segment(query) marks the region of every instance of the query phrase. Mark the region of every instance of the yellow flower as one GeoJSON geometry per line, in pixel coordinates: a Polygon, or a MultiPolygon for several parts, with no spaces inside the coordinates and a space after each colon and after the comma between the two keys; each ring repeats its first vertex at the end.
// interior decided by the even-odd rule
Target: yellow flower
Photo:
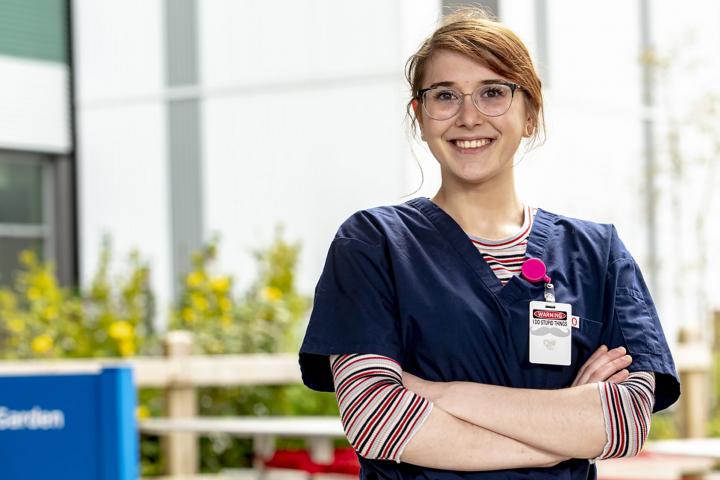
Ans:
{"type": "Polygon", "coordinates": [[[199,294],[191,294],[191,303],[193,308],[201,312],[203,312],[207,310],[209,306],[208,300],[203,296],[199,294]]]}
{"type": "Polygon", "coordinates": [[[135,352],[135,347],[133,341],[129,339],[120,341],[119,345],[119,349],[121,356],[125,357],[133,355],[135,352]]]}
{"type": "Polygon", "coordinates": [[[226,297],[219,299],[219,307],[222,312],[227,312],[231,310],[232,308],[232,301],[226,297]]]}
{"type": "Polygon", "coordinates": [[[261,294],[264,299],[270,301],[275,301],[279,300],[282,296],[282,291],[276,287],[268,286],[263,288],[261,294]]]}
{"type": "Polygon", "coordinates": [[[230,280],[228,276],[220,276],[213,279],[210,284],[211,290],[219,294],[224,294],[229,290],[230,286],[230,280]]]}
{"type": "Polygon", "coordinates": [[[194,288],[198,287],[202,284],[205,279],[205,275],[201,272],[195,271],[187,275],[186,279],[186,283],[189,288],[194,288]]]}
{"type": "Polygon", "coordinates": [[[150,416],[150,412],[149,408],[145,405],[138,405],[136,409],[136,417],[139,421],[140,420],[147,418],[150,416]]]}
{"type": "Polygon", "coordinates": [[[220,318],[222,325],[226,327],[230,325],[231,325],[232,321],[233,320],[232,315],[227,314],[223,314],[220,318]]]}
{"type": "Polygon", "coordinates": [[[195,321],[196,317],[195,312],[190,308],[187,307],[182,310],[181,315],[182,319],[186,321],[188,323],[192,323],[195,321]]]}
{"type": "Polygon", "coordinates": [[[47,271],[43,271],[37,275],[36,282],[37,286],[43,290],[53,288],[55,284],[53,276],[47,271]]]}
{"type": "Polygon", "coordinates": [[[23,250],[21,253],[19,258],[21,263],[26,264],[24,265],[29,265],[34,263],[36,259],[36,255],[34,251],[30,250],[23,250]]]}
{"type": "Polygon", "coordinates": [[[33,339],[31,343],[31,347],[34,352],[42,354],[47,352],[53,348],[53,340],[51,336],[47,334],[43,334],[38,336],[33,339]]]}
{"type": "Polygon", "coordinates": [[[41,294],[40,290],[36,287],[32,287],[28,288],[27,292],[27,296],[28,300],[32,301],[36,300],[40,298],[41,294]]]}
{"type": "Polygon", "coordinates": [[[25,328],[25,324],[22,319],[15,317],[10,319],[9,319],[7,323],[9,330],[14,333],[21,333],[25,328]]]}
{"type": "Polygon", "coordinates": [[[132,339],[134,333],[134,329],[132,325],[126,321],[115,321],[110,325],[108,335],[117,341],[122,342],[132,339]]]}
{"type": "Polygon", "coordinates": [[[48,305],[50,306],[45,307],[42,313],[42,315],[46,318],[44,319],[51,320],[56,319],[58,316],[58,308],[52,305],[48,305]]]}
{"type": "Polygon", "coordinates": [[[12,292],[5,290],[0,290],[0,305],[7,309],[15,309],[17,306],[17,300],[15,296],[12,292]]]}

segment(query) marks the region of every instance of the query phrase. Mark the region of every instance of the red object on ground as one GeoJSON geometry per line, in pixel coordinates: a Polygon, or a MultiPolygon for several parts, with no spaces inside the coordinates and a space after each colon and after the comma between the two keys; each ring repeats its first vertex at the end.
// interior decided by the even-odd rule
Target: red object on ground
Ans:
{"type": "Polygon", "coordinates": [[[265,467],[271,467],[301,470],[310,473],[337,473],[353,475],[359,475],[360,471],[360,467],[356,452],[351,448],[339,448],[334,450],[334,459],[332,463],[326,464],[317,463],[312,460],[307,450],[277,450],[271,459],[264,461],[265,467]]]}
{"type": "Polygon", "coordinates": [[[340,473],[358,476],[360,473],[360,466],[357,455],[354,449],[350,448],[343,448],[341,449],[335,449],[335,458],[333,463],[327,467],[326,473],[340,473]]]}

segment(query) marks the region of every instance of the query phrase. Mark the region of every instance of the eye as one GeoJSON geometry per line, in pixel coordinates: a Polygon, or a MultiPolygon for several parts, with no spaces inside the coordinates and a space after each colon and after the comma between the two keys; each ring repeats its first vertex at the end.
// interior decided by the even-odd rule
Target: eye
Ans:
{"type": "Polygon", "coordinates": [[[431,92],[432,94],[432,100],[439,102],[453,102],[458,100],[459,96],[454,90],[448,89],[440,89],[431,92]]]}
{"type": "Polygon", "coordinates": [[[510,91],[509,87],[502,85],[487,85],[481,89],[480,94],[481,98],[488,98],[492,99],[497,98],[502,98],[508,95],[510,91]]]}

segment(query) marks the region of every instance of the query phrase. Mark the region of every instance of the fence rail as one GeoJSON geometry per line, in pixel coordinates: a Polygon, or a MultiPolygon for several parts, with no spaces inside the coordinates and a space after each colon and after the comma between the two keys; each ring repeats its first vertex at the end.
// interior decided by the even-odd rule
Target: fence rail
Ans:
{"type": "Polygon", "coordinates": [[[133,367],[135,385],[139,388],[162,388],[179,383],[189,383],[197,387],[216,386],[263,385],[278,385],[300,383],[301,378],[296,354],[250,354],[240,355],[193,356],[186,359],[176,359],[160,357],[137,357],[125,360],[115,358],[38,360],[0,361],[0,375],[11,375],[30,374],[99,372],[102,366],[115,365],[129,365],[133,367]]]}
{"type": "MultiPolygon", "coordinates": [[[[191,475],[197,472],[198,459],[197,435],[208,431],[209,423],[188,421],[203,419],[197,416],[197,388],[213,386],[288,385],[300,383],[301,379],[297,354],[255,354],[200,356],[192,355],[192,335],[188,332],[168,332],[165,341],[166,357],[136,357],[128,359],[77,359],[0,361],[0,375],[21,374],[41,374],[67,372],[94,372],[107,365],[123,364],[132,366],[136,388],[151,387],[165,389],[165,419],[149,419],[147,432],[165,433],[164,452],[169,475],[191,475]]],[[[684,387],[679,407],[684,427],[683,436],[691,438],[704,436],[710,408],[709,374],[712,366],[712,349],[708,343],[686,339],[672,351],[684,387]]],[[[318,443],[317,438],[310,439],[310,445],[316,447],[316,458],[328,459],[328,440],[341,434],[336,424],[326,429],[324,442],[318,443]]],[[[257,435],[250,435],[258,441],[258,448],[265,457],[270,452],[277,432],[271,435],[258,426],[257,435]]],[[[283,424],[289,429],[293,428],[291,417],[283,424]]],[[[212,425],[213,431],[219,431],[221,423],[212,425]]],[[[308,433],[298,424],[298,432],[308,433]]],[[[278,419],[266,419],[271,423],[278,419]]]]}

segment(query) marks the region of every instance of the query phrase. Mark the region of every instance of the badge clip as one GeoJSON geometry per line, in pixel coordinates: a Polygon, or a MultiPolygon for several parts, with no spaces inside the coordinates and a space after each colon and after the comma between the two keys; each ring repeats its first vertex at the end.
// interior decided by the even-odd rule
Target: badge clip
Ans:
{"type": "Polygon", "coordinates": [[[544,297],[546,302],[549,303],[555,303],[555,296],[554,285],[551,283],[545,283],[544,297]]]}
{"type": "Polygon", "coordinates": [[[555,303],[555,293],[554,286],[551,282],[551,278],[547,274],[547,268],[543,261],[537,258],[529,258],[522,264],[521,273],[524,278],[532,283],[536,283],[543,280],[545,283],[544,297],[546,302],[551,303],[555,303]]]}

